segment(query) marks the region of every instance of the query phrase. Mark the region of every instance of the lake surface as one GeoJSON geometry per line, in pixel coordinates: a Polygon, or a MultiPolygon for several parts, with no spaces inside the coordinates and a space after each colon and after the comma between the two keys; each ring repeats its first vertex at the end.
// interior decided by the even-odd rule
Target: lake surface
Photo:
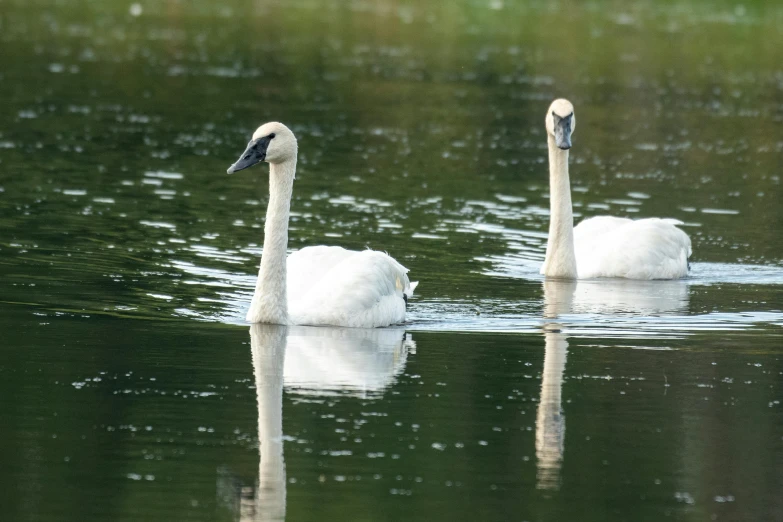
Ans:
{"type": "Polygon", "coordinates": [[[783,520],[783,65],[783,8],[759,2],[567,3],[460,0],[452,2],[359,1],[108,1],[0,0],[0,331],[0,519],[9,521],[330,520],[783,520]],[[385,250],[407,266],[419,284],[405,325],[376,330],[245,325],[261,249],[267,194],[266,167],[225,175],[256,127],[269,119],[285,122],[297,134],[300,150],[289,247],[328,244],[385,250]],[[562,95],[574,102],[578,122],[571,152],[571,178],[576,219],[604,214],[680,219],[693,242],[692,274],[681,282],[546,281],[537,273],[545,253],[549,209],[544,114],[551,100],[562,95]]]}

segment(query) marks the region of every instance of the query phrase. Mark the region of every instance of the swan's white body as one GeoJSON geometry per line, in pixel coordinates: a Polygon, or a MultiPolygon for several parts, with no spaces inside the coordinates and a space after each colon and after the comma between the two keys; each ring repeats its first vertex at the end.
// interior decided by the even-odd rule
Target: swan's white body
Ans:
{"type": "Polygon", "coordinates": [[[674,225],[682,223],[676,220],[655,218],[636,220],[604,216],[587,219],[574,228],[568,167],[568,150],[571,146],[570,134],[575,123],[572,106],[567,100],[559,99],[551,104],[546,120],[548,136],[550,174],[550,225],[546,256],[541,272],[545,276],[575,279],[602,278],[656,279],[675,279],[685,277],[688,271],[688,258],[691,253],[691,241],[687,234],[674,225]]]}
{"type": "Polygon", "coordinates": [[[287,261],[289,323],[299,325],[332,325],[371,328],[404,322],[405,317],[406,301],[418,284],[409,282],[406,268],[385,253],[371,250],[353,251],[334,246],[316,246],[305,248],[289,255],[287,261]]]}
{"type": "Polygon", "coordinates": [[[373,251],[351,251],[338,247],[319,246],[306,248],[287,256],[288,228],[292,190],[296,170],[297,144],[293,133],[284,125],[274,122],[259,127],[239,160],[229,168],[229,173],[249,167],[261,161],[270,163],[270,197],[266,216],[264,245],[257,284],[247,317],[248,322],[290,325],[325,325],[369,328],[386,326],[404,321],[407,298],[412,295],[417,283],[409,283],[407,269],[385,253],[373,251]]]}
{"type": "Polygon", "coordinates": [[[649,280],[656,279],[678,279],[686,276],[688,272],[688,258],[691,253],[691,243],[688,235],[674,225],[682,223],[672,219],[651,218],[635,220],[605,216],[599,216],[582,221],[574,229],[574,242],[578,275],[579,279],[615,277],[649,280]]]}

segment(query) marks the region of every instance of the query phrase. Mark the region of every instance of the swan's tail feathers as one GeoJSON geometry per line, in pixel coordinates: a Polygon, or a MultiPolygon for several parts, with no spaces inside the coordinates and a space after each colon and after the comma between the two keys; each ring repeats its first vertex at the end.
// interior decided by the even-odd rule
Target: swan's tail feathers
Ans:
{"type": "MultiPolygon", "coordinates": [[[[409,297],[411,297],[412,296],[415,289],[418,285],[418,282],[408,282],[408,288],[406,288],[403,292],[403,297],[406,307],[407,308],[409,297]]],[[[407,280],[407,275],[406,277],[406,282],[407,280]]]]}

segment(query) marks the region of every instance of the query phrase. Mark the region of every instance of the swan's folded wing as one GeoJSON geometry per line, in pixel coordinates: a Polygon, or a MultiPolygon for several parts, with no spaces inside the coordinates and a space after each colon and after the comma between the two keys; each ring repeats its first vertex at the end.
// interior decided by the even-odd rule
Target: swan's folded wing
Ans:
{"type": "Polygon", "coordinates": [[[618,228],[633,222],[633,220],[626,218],[621,218],[609,216],[597,216],[581,221],[574,229],[574,238],[575,242],[595,238],[612,231],[618,228]]]}
{"type": "Polygon", "coordinates": [[[655,218],[632,221],[628,220],[613,227],[595,228],[585,228],[577,235],[577,231],[582,225],[575,229],[575,245],[579,278],[614,277],[623,277],[633,279],[673,279],[687,276],[688,258],[691,253],[691,244],[689,236],[667,220],[655,218]]]}
{"type": "Polygon", "coordinates": [[[287,289],[289,301],[297,301],[332,270],[336,266],[357,253],[337,246],[311,246],[291,253],[287,259],[287,289]]]}
{"type": "Polygon", "coordinates": [[[289,293],[289,310],[292,320],[297,324],[338,324],[348,326],[383,326],[404,321],[405,303],[403,293],[410,288],[405,268],[385,253],[368,250],[357,252],[351,252],[327,271],[320,278],[298,294],[289,293]]]}

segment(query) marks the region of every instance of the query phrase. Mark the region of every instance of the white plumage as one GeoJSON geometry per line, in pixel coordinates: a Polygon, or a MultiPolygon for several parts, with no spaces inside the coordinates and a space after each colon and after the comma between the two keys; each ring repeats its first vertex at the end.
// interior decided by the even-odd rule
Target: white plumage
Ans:
{"type": "Polygon", "coordinates": [[[674,225],[682,223],[675,220],[655,218],[635,220],[605,216],[599,216],[582,221],[574,229],[574,241],[579,279],[614,277],[649,280],[654,279],[678,279],[686,276],[688,272],[688,258],[691,254],[691,241],[687,234],[674,225]]]}
{"type": "Polygon", "coordinates": [[[687,234],[674,225],[683,224],[677,220],[655,218],[636,220],[605,216],[586,219],[574,228],[568,167],[568,150],[571,146],[571,134],[576,125],[573,107],[567,100],[557,99],[550,106],[546,119],[548,138],[550,173],[550,224],[546,258],[540,273],[547,276],[575,279],[602,278],[657,279],[675,279],[685,277],[688,272],[688,259],[691,254],[691,241],[687,234]]]}
{"type": "Polygon", "coordinates": [[[338,247],[319,246],[306,248],[287,256],[288,230],[291,198],[298,151],[296,138],[286,126],[273,121],[259,127],[240,158],[228,169],[228,173],[239,171],[263,161],[270,163],[270,197],[266,215],[264,245],[256,288],[247,317],[248,322],[290,325],[302,325],[362,327],[381,327],[404,321],[406,304],[417,284],[409,282],[406,268],[385,253],[370,250],[351,251],[338,247]]]}
{"type": "Polygon", "coordinates": [[[289,255],[287,262],[289,315],[291,324],[308,325],[336,325],[354,327],[377,327],[404,322],[407,297],[411,296],[418,283],[410,283],[406,268],[385,253],[371,250],[353,251],[334,246],[316,246],[305,248],[289,255]]]}

